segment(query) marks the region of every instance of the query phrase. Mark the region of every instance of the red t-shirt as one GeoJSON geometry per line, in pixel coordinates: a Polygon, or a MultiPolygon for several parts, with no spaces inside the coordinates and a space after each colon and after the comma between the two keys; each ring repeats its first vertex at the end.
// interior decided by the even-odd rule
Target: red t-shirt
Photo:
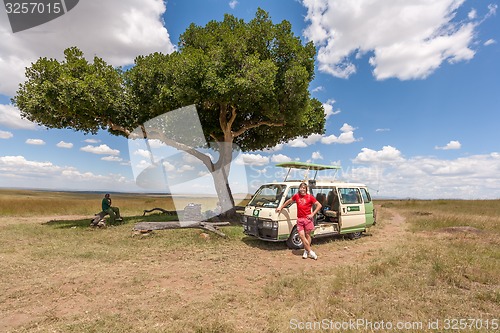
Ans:
{"type": "Polygon", "coordinates": [[[311,214],[311,209],[314,203],[317,202],[316,198],[312,195],[311,194],[307,194],[303,196],[300,195],[300,193],[297,193],[292,196],[292,200],[296,202],[297,206],[297,218],[305,218],[308,216],[307,215],[311,214]]]}

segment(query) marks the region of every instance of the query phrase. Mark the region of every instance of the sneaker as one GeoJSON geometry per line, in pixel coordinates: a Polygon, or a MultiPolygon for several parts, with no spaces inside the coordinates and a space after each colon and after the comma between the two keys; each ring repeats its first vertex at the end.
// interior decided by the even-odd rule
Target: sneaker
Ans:
{"type": "Polygon", "coordinates": [[[308,257],[308,253],[305,249],[302,257],[303,259],[307,259],[308,257]]]}
{"type": "Polygon", "coordinates": [[[123,221],[123,218],[120,217],[115,220],[120,222],[123,221]]]}
{"type": "Polygon", "coordinates": [[[317,260],[318,257],[315,253],[315,252],[311,250],[309,254],[309,257],[315,260],[317,260]]]}

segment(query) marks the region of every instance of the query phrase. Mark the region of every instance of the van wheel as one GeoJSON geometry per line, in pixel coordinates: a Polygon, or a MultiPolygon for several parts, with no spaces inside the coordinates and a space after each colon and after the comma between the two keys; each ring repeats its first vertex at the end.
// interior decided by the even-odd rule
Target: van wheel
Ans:
{"type": "Polygon", "coordinates": [[[300,237],[296,227],[294,227],[289,237],[286,242],[288,248],[293,249],[299,249],[303,248],[303,243],[300,237]]]}
{"type": "Polygon", "coordinates": [[[359,232],[348,233],[347,236],[350,240],[354,240],[360,238],[362,236],[362,232],[359,231],[359,232]]]}

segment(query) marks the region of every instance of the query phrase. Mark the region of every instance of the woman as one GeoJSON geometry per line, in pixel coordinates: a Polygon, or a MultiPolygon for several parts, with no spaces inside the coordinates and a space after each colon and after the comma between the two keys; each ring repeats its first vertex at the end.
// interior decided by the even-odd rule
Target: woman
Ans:
{"type": "Polygon", "coordinates": [[[303,259],[311,258],[317,260],[317,256],[311,248],[311,233],[314,229],[314,225],[313,221],[314,217],[322,207],[321,203],[319,203],[313,195],[307,193],[307,184],[302,182],[299,186],[299,192],[283,203],[283,205],[277,208],[275,212],[280,213],[283,208],[296,201],[297,206],[297,230],[304,245],[303,259]],[[314,205],[314,211],[310,211],[314,205]]]}

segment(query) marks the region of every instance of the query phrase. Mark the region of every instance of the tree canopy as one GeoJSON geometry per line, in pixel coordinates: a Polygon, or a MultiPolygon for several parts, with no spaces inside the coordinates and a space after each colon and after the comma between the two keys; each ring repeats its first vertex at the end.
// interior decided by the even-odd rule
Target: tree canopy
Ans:
{"type": "MultiPolygon", "coordinates": [[[[91,63],[77,47],[66,48],[64,61],[41,58],[26,69],[26,81],[21,85],[12,101],[20,110],[23,117],[49,128],[67,128],[90,133],[106,130],[113,134],[127,136],[136,128],[147,121],[172,110],[191,104],[196,105],[206,142],[221,142],[237,144],[244,151],[254,151],[272,147],[298,137],[324,132],[325,117],[322,105],[317,99],[311,98],[308,88],[314,76],[314,59],[316,51],[312,41],[303,45],[299,37],[295,36],[288,20],[274,25],[266,11],[259,9],[253,19],[247,23],[227,13],[222,22],[212,21],[203,27],[191,24],[181,36],[177,50],[170,54],[155,53],[137,57],[133,66],[129,69],[115,68],[96,56],[91,63]]],[[[211,161],[204,161],[207,166],[211,161]]]]}

